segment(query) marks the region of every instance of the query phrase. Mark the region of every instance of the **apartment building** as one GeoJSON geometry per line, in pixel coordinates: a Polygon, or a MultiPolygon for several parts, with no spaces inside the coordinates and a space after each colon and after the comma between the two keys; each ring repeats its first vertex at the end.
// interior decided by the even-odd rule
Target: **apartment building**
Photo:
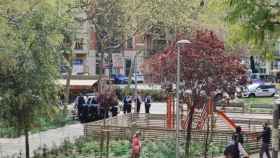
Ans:
{"type": "MultiPolygon", "coordinates": [[[[78,25],[77,32],[75,35],[75,42],[73,48],[73,63],[72,74],[75,75],[95,75],[96,73],[96,34],[94,26],[91,24],[86,20],[81,20],[78,25]]],[[[82,19],[86,19],[87,16],[85,12],[78,8],[74,11],[75,15],[75,18],[82,19]]]]}
{"type": "MultiPolygon", "coordinates": [[[[134,62],[137,70],[139,70],[144,60],[145,56],[153,52],[159,51],[152,48],[158,48],[162,45],[166,44],[165,37],[161,40],[162,39],[153,39],[152,34],[138,34],[134,36],[127,38],[124,45],[119,49],[113,51],[112,56],[105,52],[104,57],[104,67],[105,75],[109,76],[110,69],[112,69],[112,73],[115,74],[121,73],[120,74],[128,75],[131,69],[134,70],[134,62]]],[[[86,20],[82,20],[79,24],[73,51],[74,57],[73,64],[73,68],[72,75],[82,75],[95,76],[99,74],[100,70],[99,64],[101,59],[100,55],[97,51],[97,41],[95,28],[93,24],[86,20]]],[[[75,18],[82,19],[86,19],[87,16],[85,12],[78,7],[75,11],[75,18]]],[[[80,0],[73,0],[73,5],[79,6],[80,0]]]]}

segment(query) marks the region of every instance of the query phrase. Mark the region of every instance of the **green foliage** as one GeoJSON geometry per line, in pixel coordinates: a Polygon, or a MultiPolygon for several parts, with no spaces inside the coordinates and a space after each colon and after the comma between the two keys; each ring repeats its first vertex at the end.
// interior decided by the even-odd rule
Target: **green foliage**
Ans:
{"type": "Polygon", "coordinates": [[[130,145],[128,141],[121,140],[119,141],[113,141],[111,144],[110,148],[113,155],[114,156],[123,156],[127,155],[128,156],[130,149],[130,145]]]}
{"type": "Polygon", "coordinates": [[[224,151],[226,143],[214,144],[216,143],[210,143],[209,148],[209,155],[216,156],[217,156],[221,155],[224,151]]]}
{"type": "MultiPolygon", "coordinates": [[[[148,141],[150,142],[144,142],[143,148],[141,154],[141,158],[175,158],[176,154],[176,148],[175,150],[176,144],[175,139],[171,139],[167,141],[158,142],[154,142],[148,141]]],[[[181,145],[180,152],[182,156],[183,150],[183,145],[181,145]]]]}
{"type": "Polygon", "coordinates": [[[242,27],[240,27],[241,37],[251,43],[254,49],[260,50],[264,57],[271,59],[273,53],[278,47],[277,45],[280,33],[279,27],[280,25],[280,6],[279,2],[270,0],[261,0],[263,1],[255,0],[226,0],[227,8],[226,6],[227,12],[227,21],[231,24],[237,24],[242,27]]]}
{"type": "Polygon", "coordinates": [[[41,1],[37,0],[27,1],[16,0],[1,4],[0,9],[0,25],[8,29],[4,30],[0,29],[1,39],[5,43],[0,43],[1,50],[0,61],[1,68],[0,69],[0,97],[1,99],[0,104],[1,108],[0,117],[3,121],[11,126],[15,127],[19,130],[25,129],[29,129],[36,125],[36,118],[39,116],[52,116],[50,105],[57,105],[57,87],[55,82],[58,77],[58,69],[59,49],[64,37],[63,30],[68,26],[67,16],[57,16],[60,14],[54,5],[57,0],[45,1],[41,1]]]}
{"type": "MultiPolygon", "coordinates": [[[[59,158],[64,156],[76,158],[87,157],[93,157],[98,155],[100,151],[100,142],[93,138],[85,138],[84,137],[77,139],[74,143],[70,143],[67,139],[61,147],[52,149],[53,150],[47,150],[47,158],[59,158]]],[[[170,139],[163,141],[143,141],[142,143],[141,158],[175,158],[176,153],[175,147],[175,143],[176,145],[175,139],[170,139]]],[[[114,140],[110,142],[109,152],[110,157],[119,158],[128,158],[131,154],[131,149],[130,142],[126,140],[114,140]]],[[[204,147],[202,143],[193,142],[191,149],[192,158],[200,157],[203,153],[204,147]]],[[[209,155],[219,156],[223,153],[224,147],[223,143],[219,144],[215,144],[211,143],[209,146],[209,155]]],[[[183,156],[183,149],[184,145],[181,143],[180,152],[183,156]]],[[[36,158],[42,158],[42,155],[38,154],[36,158]]],[[[39,149],[36,153],[40,153],[39,149]]]]}

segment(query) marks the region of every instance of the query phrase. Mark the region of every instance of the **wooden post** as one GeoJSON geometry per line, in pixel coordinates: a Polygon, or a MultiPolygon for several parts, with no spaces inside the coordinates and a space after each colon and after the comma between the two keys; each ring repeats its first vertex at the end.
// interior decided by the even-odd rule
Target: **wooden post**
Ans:
{"type": "Polygon", "coordinates": [[[173,98],[172,96],[168,96],[167,99],[167,119],[166,124],[167,122],[167,128],[169,128],[169,129],[174,127],[173,125],[175,124],[173,123],[174,117],[174,113],[173,108],[174,110],[173,98]]]}
{"type": "Polygon", "coordinates": [[[272,137],[272,157],[274,158],[278,158],[279,144],[279,131],[278,127],[279,123],[279,109],[280,101],[278,97],[274,104],[273,111],[273,120],[272,137]]]}

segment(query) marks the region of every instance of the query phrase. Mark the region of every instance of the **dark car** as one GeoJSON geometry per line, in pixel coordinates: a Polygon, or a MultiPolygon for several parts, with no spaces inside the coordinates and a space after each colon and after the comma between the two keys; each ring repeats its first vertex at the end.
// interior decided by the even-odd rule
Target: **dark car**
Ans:
{"type": "Polygon", "coordinates": [[[113,79],[114,77],[114,83],[117,84],[127,84],[128,82],[128,77],[125,77],[127,76],[120,74],[116,74],[118,75],[114,75],[113,79]]]}

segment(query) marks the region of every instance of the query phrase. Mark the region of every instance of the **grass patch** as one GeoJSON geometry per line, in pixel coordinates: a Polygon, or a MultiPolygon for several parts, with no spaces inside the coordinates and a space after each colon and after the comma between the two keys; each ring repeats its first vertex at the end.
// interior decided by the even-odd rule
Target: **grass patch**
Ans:
{"type": "Polygon", "coordinates": [[[270,107],[272,104],[273,106],[273,97],[266,97],[260,98],[262,97],[258,97],[254,98],[244,98],[240,99],[245,103],[245,106],[250,106],[257,107],[259,105],[265,105],[263,106],[268,105],[270,107]]]}

